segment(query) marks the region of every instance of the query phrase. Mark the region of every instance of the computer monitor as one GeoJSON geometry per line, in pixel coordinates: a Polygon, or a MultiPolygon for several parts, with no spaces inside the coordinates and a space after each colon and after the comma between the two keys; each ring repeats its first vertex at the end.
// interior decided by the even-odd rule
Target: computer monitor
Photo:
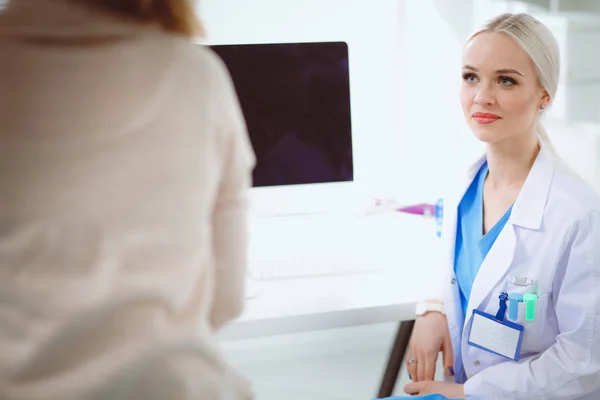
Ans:
{"type": "Polygon", "coordinates": [[[254,214],[290,214],[328,212],[347,196],[354,178],[348,46],[343,42],[317,42],[309,43],[232,44],[210,46],[225,63],[233,80],[245,119],[257,162],[253,175],[253,188],[251,192],[251,209],[254,214]]]}

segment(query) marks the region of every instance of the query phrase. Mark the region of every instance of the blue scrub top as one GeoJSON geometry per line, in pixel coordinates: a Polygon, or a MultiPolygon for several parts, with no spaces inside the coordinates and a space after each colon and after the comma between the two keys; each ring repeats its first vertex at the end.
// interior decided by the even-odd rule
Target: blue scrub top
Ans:
{"type": "Polygon", "coordinates": [[[455,249],[455,260],[454,267],[457,281],[460,289],[461,303],[464,316],[466,313],[474,281],[482,263],[496,239],[510,217],[512,205],[502,217],[487,233],[483,236],[483,187],[488,171],[487,161],[482,166],[466,192],[458,207],[457,227],[455,249]]]}

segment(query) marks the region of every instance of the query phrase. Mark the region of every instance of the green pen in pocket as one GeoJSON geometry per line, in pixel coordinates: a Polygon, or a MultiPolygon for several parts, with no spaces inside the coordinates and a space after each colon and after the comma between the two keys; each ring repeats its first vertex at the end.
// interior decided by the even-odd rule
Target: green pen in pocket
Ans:
{"type": "Polygon", "coordinates": [[[524,294],[522,300],[525,304],[525,320],[528,321],[533,321],[535,317],[535,304],[538,298],[537,294],[533,293],[526,293],[528,294],[524,294]]]}

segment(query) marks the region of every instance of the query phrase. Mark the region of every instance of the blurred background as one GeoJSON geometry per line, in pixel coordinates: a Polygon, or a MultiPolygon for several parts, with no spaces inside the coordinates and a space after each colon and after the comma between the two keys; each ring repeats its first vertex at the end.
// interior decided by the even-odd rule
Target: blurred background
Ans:
{"type": "MultiPolygon", "coordinates": [[[[410,193],[412,197],[431,201],[448,189],[462,183],[465,169],[481,152],[482,148],[465,126],[458,99],[461,51],[467,37],[488,18],[503,12],[530,12],[548,25],[558,40],[562,56],[562,78],[553,107],[544,117],[555,147],[572,168],[596,189],[600,190],[600,41],[600,0],[541,0],[519,1],[484,0],[200,0],[198,9],[208,31],[207,44],[343,41],[349,45],[352,101],[355,179],[368,181],[370,192],[390,194],[410,193]]],[[[279,335],[261,335],[259,331],[247,338],[223,337],[221,344],[233,362],[254,381],[258,400],[368,400],[376,395],[398,323],[357,324],[352,321],[340,321],[338,329],[324,329],[306,323],[298,332],[279,335]]],[[[400,395],[407,378],[404,371],[395,391],[400,395]]],[[[8,1],[0,0],[0,10],[8,1]]]]}

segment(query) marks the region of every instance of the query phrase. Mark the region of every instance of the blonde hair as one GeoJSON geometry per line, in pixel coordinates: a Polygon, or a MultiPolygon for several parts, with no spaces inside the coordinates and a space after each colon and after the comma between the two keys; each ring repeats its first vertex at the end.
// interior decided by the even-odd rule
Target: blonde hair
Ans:
{"type": "Polygon", "coordinates": [[[88,5],[92,7],[143,23],[158,23],[165,31],[186,36],[191,38],[196,37],[203,36],[205,32],[201,23],[195,12],[194,2],[191,0],[84,0],[88,5]]]}
{"type": "MultiPolygon", "coordinates": [[[[489,32],[497,32],[505,34],[512,38],[522,48],[532,61],[537,71],[539,85],[548,93],[551,102],[553,101],[557,92],[560,73],[560,54],[557,42],[550,30],[538,20],[530,15],[521,13],[517,14],[504,13],[488,21],[480,30],[476,32],[468,39],[467,43],[480,33],[489,32]]],[[[536,132],[549,147],[554,150],[547,132],[538,117],[536,124],[536,132]]]]}

